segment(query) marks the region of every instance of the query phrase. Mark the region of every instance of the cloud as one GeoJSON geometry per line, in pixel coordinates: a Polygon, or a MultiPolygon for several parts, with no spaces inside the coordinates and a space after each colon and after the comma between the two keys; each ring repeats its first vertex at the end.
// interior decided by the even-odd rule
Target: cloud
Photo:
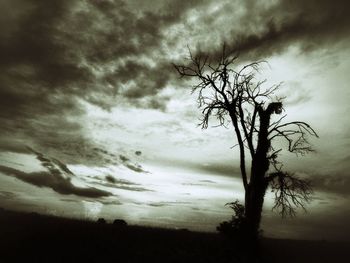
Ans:
{"type": "Polygon", "coordinates": [[[126,162],[130,161],[131,160],[123,155],[119,155],[119,156],[121,160],[121,161],[126,162]]]}
{"type": "Polygon", "coordinates": [[[112,183],[112,184],[116,183],[116,179],[112,176],[108,175],[106,176],[106,180],[108,183],[112,183]]]}
{"type": "Polygon", "coordinates": [[[0,166],[0,172],[6,175],[15,177],[20,180],[38,187],[46,187],[50,188],[56,192],[65,195],[73,194],[79,196],[94,198],[109,196],[112,194],[109,192],[94,188],[83,188],[74,186],[71,182],[69,178],[65,178],[60,174],[58,172],[54,173],[44,172],[37,172],[27,173],[8,167],[4,166],[0,166]]]}
{"type": "MultiPolygon", "coordinates": [[[[124,185],[116,184],[100,184],[102,185],[110,187],[117,189],[125,190],[129,191],[142,192],[154,192],[154,191],[143,187],[133,186],[124,185]]],[[[137,185],[136,183],[135,185],[137,185]]]]}
{"type": "MultiPolygon", "coordinates": [[[[0,77],[0,151],[28,153],[25,144],[56,159],[37,156],[50,175],[54,177],[58,186],[62,181],[63,187],[73,187],[63,180],[74,175],[64,163],[103,166],[108,164],[123,165],[128,169],[140,173],[146,172],[140,164],[134,163],[131,156],[114,154],[97,145],[84,128],[85,102],[97,105],[105,110],[123,105],[161,110],[166,111],[168,101],[173,98],[160,93],[166,87],[177,88],[177,77],[171,63],[179,50],[185,50],[186,44],[201,47],[203,51],[214,55],[221,54],[221,44],[225,41],[229,50],[239,50],[242,59],[259,59],[280,53],[292,46],[299,46],[303,52],[334,46],[349,39],[350,19],[347,13],[348,1],[313,0],[305,2],[300,0],[260,1],[195,1],[152,1],[152,5],[140,1],[104,0],[97,1],[57,0],[14,0],[0,2],[0,69],[2,73],[0,77]]],[[[231,176],[239,176],[239,168],[222,163],[205,165],[191,164],[186,167],[203,172],[231,176]]],[[[294,104],[307,99],[310,94],[293,92],[294,96],[289,103],[294,104]]],[[[155,131],[165,127],[172,133],[176,132],[162,121],[155,131]]],[[[116,184],[112,178],[106,179],[108,184],[116,184]]],[[[43,178],[45,187],[52,187],[43,178]]],[[[131,186],[120,184],[125,189],[131,186]]],[[[138,157],[142,151],[135,151],[138,157]]],[[[296,89],[301,89],[296,82],[296,89]]]]}
{"type": "Polygon", "coordinates": [[[170,202],[158,202],[150,203],[146,204],[149,206],[156,207],[163,207],[167,206],[180,205],[185,205],[194,204],[190,202],[181,202],[177,201],[173,202],[169,201],[170,202]]]}
{"type": "Polygon", "coordinates": [[[111,188],[125,190],[129,191],[144,192],[153,192],[153,190],[148,189],[137,183],[136,183],[126,180],[118,178],[112,175],[107,175],[103,177],[97,176],[93,176],[89,178],[92,179],[92,183],[98,185],[111,188]]]}
{"type": "Polygon", "coordinates": [[[77,199],[67,198],[61,198],[60,201],[74,203],[81,203],[81,201],[77,199]]]}
{"type": "Polygon", "coordinates": [[[128,163],[124,165],[131,170],[136,172],[139,173],[149,173],[143,169],[141,165],[129,163],[128,163]]]}
{"type": "Polygon", "coordinates": [[[66,195],[73,194],[79,196],[95,198],[103,197],[113,195],[106,191],[91,187],[87,188],[78,187],[72,184],[71,179],[75,177],[75,175],[65,164],[60,161],[56,159],[47,157],[42,153],[38,152],[28,147],[27,148],[30,152],[34,154],[41,164],[47,171],[34,172],[28,173],[15,169],[5,166],[0,166],[0,172],[6,175],[15,177],[20,180],[29,183],[38,187],[46,187],[50,188],[58,193],[66,195]]]}
{"type": "MultiPolygon", "coordinates": [[[[257,1],[236,1],[232,3],[207,1],[155,1],[151,8],[145,4],[120,0],[110,1],[57,1],[16,0],[1,3],[1,22],[0,39],[0,68],[2,72],[0,79],[0,119],[1,127],[0,150],[7,151],[25,152],[24,143],[38,149],[55,149],[65,147],[59,155],[65,161],[93,163],[93,158],[102,160],[101,153],[91,153],[95,145],[85,134],[81,117],[86,113],[81,101],[87,101],[108,110],[113,106],[125,104],[129,106],[155,109],[165,111],[170,98],[160,93],[163,88],[176,83],[177,77],[171,65],[170,56],[178,51],[173,46],[179,47],[187,41],[193,41],[189,45],[206,44],[206,51],[215,53],[219,47],[210,41],[201,41],[202,38],[187,40],[186,36],[171,27],[178,25],[188,33],[205,35],[211,39],[215,38],[221,43],[226,40],[229,48],[241,50],[242,55],[257,58],[280,52],[285,48],[296,43],[301,43],[306,51],[347,37],[349,28],[349,19],[345,12],[348,3],[342,0],[336,5],[330,1],[278,1],[268,5],[257,1]],[[236,12],[237,6],[244,11],[234,16],[230,15],[236,12]],[[165,33],[167,29],[172,31],[173,35],[165,33]],[[75,153],[75,147],[79,148],[80,153],[75,153]],[[238,19],[240,27],[236,27],[238,19]]],[[[141,171],[135,166],[129,165],[131,169],[141,171]]]]}
{"type": "Polygon", "coordinates": [[[135,183],[134,183],[127,180],[120,179],[118,178],[113,177],[115,176],[110,175],[106,175],[105,178],[106,181],[111,184],[118,185],[136,186],[140,185],[135,183]]]}
{"type": "Polygon", "coordinates": [[[12,200],[17,198],[18,196],[17,194],[9,191],[0,191],[0,199],[3,200],[12,200]]]}
{"type": "Polygon", "coordinates": [[[100,184],[109,187],[116,188],[124,190],[135,191],[140,192],[144,192],[153,191],[140,186],[140,184],[134,183],[130,181],[117,178],[111,175],[107,175],[105,178],[107,182],[108,183],[98,183],[100,184]]]}
{"type": "Polygon", "coordinates": [[[204,172],[220,175],[228,176],[233,177],[240,177],[240,170],[238,166],[231,165],[226,163],[207,163],[209,164],[197,166],[199,167],[197,168],[204,172]]]}
{"type": "Polygon", "coordinates": [[[163,88],[167,82],[168,75],[172,73],[170,62],[157,60],[156,66],[151,66],[146,62],[142,62],[144,57],[161,45],[162,38],[161,33],[162,28],[178,20],[186,9],[166,10],[160,13],[144,12],[138,14],[133,10],[129,9],[125,2],[120,0],[110,1],[56,1],[25,1],[17,0],[10,4],[3,5],[3,13],[9,12],[16,8],[21,9],[9,18],[12,22],[5,34],[0,35],[1,43],[0,49],[2,58],[0,66],[4,74],[0,81],[5,88],[1,97],[5,98],[2,104],[6,109],[18,114],[31,112],[20,110],[24,108],[29,108],[39,114],[65,109],[69,106],[74,109],[76,96],[106,108],[111,101],[107,98],[115,99],[114,95],[119,93],[127,98],[135,99],[148,95],[153,95],[155,91],[163,88]],[[134,84],[125,90],[120,89],[122,84],[126,84],[132,80],[134,84]],[[65,103],[65,107],[50,107],[65,103]],[[9,103],[17,105],[21,107],[9,107],[9,103]]]}
{"type": "Polygon", "coordinates": [[[121,160],[125,167],[135,172],[140,173],[150,173],[146,171],[145,171],[140,164],[131,162],[129,158],[123,155],[119,155],[120,160],[121,160]]]}
{"type": "MultiPolygon", "coordinates": [[[[123,0],[105,1],[54,0],[49,2],[42,0],[15,0],[0,3],[0,56],[0,69],[2,73],[0,77],[0,130],[2,135],[0,139],[0,151],[26,153],[25,144],[56,157],[64,162],[96,165],[107,162],[115,163],[115,159],[101,152],[93,151],[97,144],[86,135],[84,128],[85,106],[84,101],[107,110],[114,106],[125,105],[132,107],[148,108],[165,111],[169,98],[158,93],[166,86],[175,74],[164,50],[164,29],[181,21],[189,9],[204,5],[209,1],[155,1],[150,10],[148,5],[123,0]]],[[[128,168],[141,173],[143,168],[129,163],[128,168]]]]}
{"type": "MultiPolygon", "coordinates": [[[[116,102],[130,101],[134,106],[165,110],[167,98],[157,98],[157,93],[165,87],[174,77],[175,73],[163,48],[166,41],[177,43],[177,38],[167,38],[162,31],[176,24],[182,24],[191,34],[191,26],[187,24],[193,10],[197,11],[199,27],[205,27],[203,21],[215,25],[216,20],[222,20],[223,25],[218,24],[212,32],[206,33],[209,37],[219,30],[220,42],[226,41],[230,48],[241,51],[242,55],[250,53],[256,57],[263,57],[282,50],[293,43],[302,42],[305,50],[316,48],[323,43],[327,45],[329,39],[336,40],[346,37],[349,30],[349,19],[346,13],[347,1],[343,0],[335,4],[330,0],[294,1],[279,1],[269,5],[263,4],[259,1],[249,1],[218,4],[219,8],[215,17],[203,11],[216,8],[212,1],[155,1],[154,6],[154,13],[145,6],[120,0],[110,1],[56,1],[15,0],[8,3],[2,3],[2,18],[12,23],[0,23],[5,26],[0,35],[1,69],[3,73],[0,82],[2,87],[0,97],[2,124],[9,133],[21,122],[21,126],[33,134],[38,130],[53,131],[56,127],[51,116],[78,116],[83,113],[76,99],[83,99],[107,109],[116,102]],[[244,9],[243,15],[231,16],[239,7],[244,9]],[[237,17],[240,21],[226,20],[231,17],[237,17]],[[45,121],[46,125],[42,123],[32,122],[39,119],[45,121]],[[226,29],[221,32],[219,27],[224,25],[226,29]],[[240,26],[235,26],[239,22],[240,26]]],[[[61,118],[60,127],[80,132],[78,124],[61,118]]],[[[209,44],[208,51],[217,49],[209,44]]],[[[197,45],[197,42],[187,44],[197,45]]]]}
{"type": "Polygon", "coordinates": [[[105,201],[104,202],[103,200],[99,202],[105,205],[122,205],[123,203],[117,200],[105,201]]]}
{"type": "Polygon", "coordinates": [[[200,1],[180,1],[177,5],[169,3],[173,8],[155,12],[134,10],[123,0],[107,1],[54,0],[49,2],[44,0],[15,0],[10,2],[1,2],[0,45],[0,69],[2,73],[0,77],[0,118],[2,138],[0,140],[0,150],[6,151],[25,152],[23,143],[39,149],[53,148],[62,144],[93,144],[84,134],[80,120],[85,110],[80,102],[84,100],[108,110],[116,104],[126,103],[130,106],[165,110],[166,98],[154,99],[158,92],[165,87],[172,72],[169,62],[161,58],[162,29],[179,20],[182,14],[192,5],[198,4],[200,1]]]}
{"type": "MultiPolygon", "coordinates": [[[[239,4],[242,11],[236,15],[237,19],[235,21],[227,20],[223,22],[228,29],[221,36],[221,43],[226,42],[228,51],[240,53],[240,59],[251,59],[256,60],[280,53],[292,45],[299,45],[304,53],[314,50],[339,44],[345,40],[349,40],[350,26],[350,19],[347,12],[350,6],[349,2],[345,0],[341,0],[336,2],[329,0],[312,0],[307,2],[300,0],[293,1],[289,0],[282,0],[269,2],[261,1],[252,0],[248,1],[243,1],[239,4]]],[[[224,5],[220,9],[222,16],[227,16],[237,6],[237,2],[233,2],[228,4],[224,5]]],[[[214,56],[221,56],[221,48],[219,44],[217,51],[206,50],[214,56]]]]}
{"type": "Polygon", "coordinates": [[[211,180],[200,180],[200,182],[205,183],[214,184],[217,183],[211,180]]]}
{"type": "Polygon", "coordinates": [[[310,179],[315,190],[323,191],[348,196],[350,193],[349,194],[350,184],[350,176],[347,174],[341,174],[337,173],[339,174],[318,175],[310,176],[310,179]]]}
{"type": "Polygon", "coordinates": [[[68,167],[63,163],[60,161],[56,159],[50,159],[44,156],[45,155],[41,153],[34,150],[29,147],[28,148],[29,150],[36,155],[36,158],[40,161],[42,166],[46,168],[52,174],[66,174],[69,176],[73,177],[75,176],[72,171],[70,171],[68,167]]]}
{"type": "MultiPolygon", "coordinates": [[[[240,173],[241,175],[239,166],[237,166],[230,164],[230,161],[225,161],[227,162],[222,161],[216,162],[200,163],[184,161],[172,161],[171,164],[175,164],[195,171],[201,173],[216,175],[241,178],[240,173]]],[[[208,180],[202,180],[199,182],[206,183],[215,183],[214,181],[208,180]]]]}

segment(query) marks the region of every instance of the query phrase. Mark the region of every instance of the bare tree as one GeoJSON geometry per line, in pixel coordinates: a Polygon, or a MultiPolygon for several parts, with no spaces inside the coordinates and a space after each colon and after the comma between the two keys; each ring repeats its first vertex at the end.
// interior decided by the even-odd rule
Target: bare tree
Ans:
{"type": "Polygon", "coordinates": [[[260,64],[265,62],[254,62],[244,66],[239,70],[235,70],[233,65],[238,57],[226,55],[224,47],[222,57],[215,63],[210,62],[209,57],[204,55],[194,56],[189,49],[189,62],[182,65],[174,64],[175,68],[181,77],[189,77],[195,79],[196,83],[192,89],[192,93],[198,94],[197,101],[202,112],[201,127],[207,129],[211,117],[217,118],[219,125],[227,127],[232,124],[238,143],[240,158],[240,170],[245,193],[244,213],[248,231],[255,239],[259,229],[264,198],[266,192],[269,186],[275,194],[275,202],[274,209],[278,209],[282,216],[294,215],[298,208],[305,209],[305,204],[310,201],[312,190],[309,181],[299,178],[295,174],[282,171],[283,166],[278,160],[278,156],[282,149],[273,144],[279,138],[286,141],[287,151],[302,155],[314,151],[308,141],[308,136],[318,136],[314,129],[303,121],[283,122],[286,114],[272,121],[272,114],[280,115],[283,111],[282,98],[273,98],[280,85],[264,88],[264,81],[256,81],[255,76],[259,69],[260,64]],[[247,160],[251,160],[250,173],[247,172],[247,160]]]}

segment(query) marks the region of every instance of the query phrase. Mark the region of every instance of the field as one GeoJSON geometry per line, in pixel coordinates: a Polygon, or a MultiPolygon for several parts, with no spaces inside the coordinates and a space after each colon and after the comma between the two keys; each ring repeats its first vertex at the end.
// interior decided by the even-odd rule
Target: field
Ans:
{"type": "MultiPolygon", "coordinates": [[[[166,263],[177,262],[211,262],[215,263],[226,262],[247,262],[247,251],[236,243],[219,234],[194,232],[186,230],[176,230],[135,226],[118,226],[111,224],[102,224],[93,222],[40,215],[33,213],[22,213],[4,210],[0,210],[0,263],[15,262],[82,262],[86,263],[101,262],[162,262],[166,263]]],[[[350,247],[348,243],[317,241],[283,240],[263,238],[261,242],[262,262],[317,262],[321,263],[332,262],[346,262],[347,251],[350,247]]]]}

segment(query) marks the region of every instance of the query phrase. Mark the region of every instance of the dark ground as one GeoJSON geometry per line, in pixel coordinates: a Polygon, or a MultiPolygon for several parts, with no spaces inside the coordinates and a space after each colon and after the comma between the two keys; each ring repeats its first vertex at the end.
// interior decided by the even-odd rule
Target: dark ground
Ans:
{"type": "MultiPolygon", "coordinates": [[[[230,240],[221,235],[213,233],[205,233],[135,226],[120,227],[110,224],[101,224],[92,222],[39,215],[38,214],[13,212],[0,209],[0,263],[15,262],[43,262],[47,263],[66,262],[82,262],[86,263],[101,262],[162,262],[166,263],[177,262],[211,262],[215,263],[228,262],[247,262],[244,258],[246,254],[244,248],[238,247],[230,240]]],[[[317,241],[283,240],[263,238],[262,247],[264,262],[281,262],[288,263],[295,262],[300,263],[305,262],[316,263],[339,262],[349,262],[350,247],[349,243],[317,241]]]]}

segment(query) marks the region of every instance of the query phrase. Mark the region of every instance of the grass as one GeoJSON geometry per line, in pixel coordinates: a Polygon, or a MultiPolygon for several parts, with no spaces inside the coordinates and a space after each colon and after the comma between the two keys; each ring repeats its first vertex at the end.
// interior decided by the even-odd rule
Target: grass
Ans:
{"type": "MultiPolygon", "coordinates": [[[[0,262],[43,262],[47,263],[64,262],[82,262],[86,263],[101,262],[162,262],[166,263],[177,262],[211,262],[215,263],[228,262],[232,263],[247,262],[245,258],[246,254],[245,250],[236,246],[233,241],[215,233],[206,233],[137,226],[120,227],[110,224],[99,224],[94,222],[34,214],[0,210],[0,262]]],[[[262,249],[265,260],[262,262],[316,262],[320,263],[333,262],[344,262],[348,243],[334,243],[318,241],[301,241],[268,239],[264,238],[262,242],[262,249]]]]}

